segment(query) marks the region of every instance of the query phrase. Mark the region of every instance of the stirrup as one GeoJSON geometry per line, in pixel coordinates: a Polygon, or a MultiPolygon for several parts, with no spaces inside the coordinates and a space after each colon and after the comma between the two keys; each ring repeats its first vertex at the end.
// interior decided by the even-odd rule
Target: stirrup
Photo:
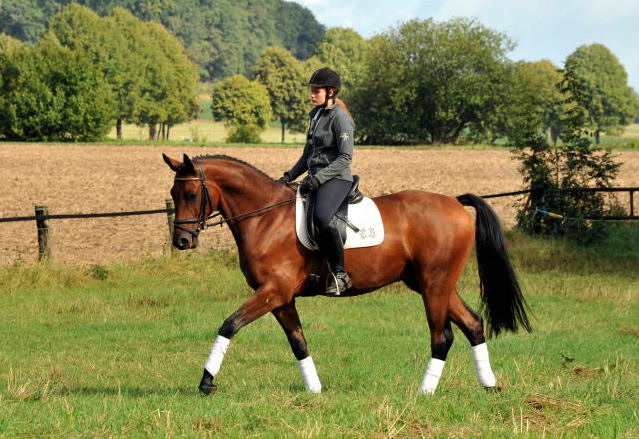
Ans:
{"type": "Polygon", "coordinates": [[[335,274],[329,271],[330,278],[330,282],[325,291],[325,295],[331,295],[338,296],[352,287],[352,283],[349,276],[346,272],[342,272],[335,274]]]}

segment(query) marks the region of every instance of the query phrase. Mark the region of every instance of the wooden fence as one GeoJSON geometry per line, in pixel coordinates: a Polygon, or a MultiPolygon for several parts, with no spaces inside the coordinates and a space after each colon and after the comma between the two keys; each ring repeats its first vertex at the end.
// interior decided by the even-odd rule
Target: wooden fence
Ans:
{"type": "MultiPolygon", "coordinates": [[[[35,221],[37,230],[38,242],[38,259],[41,260],[49,258],[51,254],[50,236],[49,229],[49,220],[62,219],[79,219],[144,215],[158,214],[163,213],[167,214],[167,222],[170,236],[172,242],[173,234],[173,224],[175,213],[174,204],[172,199],[165,199],[166,208],[162,209],[139,211],[101,213],[79,214],[49,214],[47,206],[35,206],[35,216],[16,217],[8,218],[0,218],[0,223],[22,221],[35,221]]],[[[616,188],[580,188],[570,189],[571,192],[628,192],[629,196],[629,216],[589,216],[580,218],[584,220],[638,220],[639,216],[635,215],[635,207],[634,196],[635,192],[639,192],[639,187],[620,187],[616,188]]],[[[522,195],[530,193],[530,189],[510,192],[484,195],[480,196],[486,199],[522,195]]]]}
{"type": "Polygon", "coordinates": [[[101,213],[79,214],[56,214],[50,215],[46,206],[35,206],[35,215],[31,216],[4,218],[0,218],[0,223],[8,222],[29,221],[36,221],[37,234],[38,238],[38,260],[48,259],[51,254],[49,220],[56,219],[82,219],[93,218],[116,217],[146,215],[165,213],[167,216],[167,220],[171,242],[173,237],[173,223],[175,214],[174,203],[172,199],[165,199],[166,208],[151,210],[101,213]]]}

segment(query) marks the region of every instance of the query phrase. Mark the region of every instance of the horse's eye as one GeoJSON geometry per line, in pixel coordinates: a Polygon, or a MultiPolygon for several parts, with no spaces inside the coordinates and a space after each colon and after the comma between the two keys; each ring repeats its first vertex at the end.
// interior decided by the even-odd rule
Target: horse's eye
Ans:
{"type": "Polygon", "coordinates": [[[184,196],[185,200],[190,201],[191,201],[195,200],[196,196],[196,194],[195,193],[187,192],[184,196]]]}

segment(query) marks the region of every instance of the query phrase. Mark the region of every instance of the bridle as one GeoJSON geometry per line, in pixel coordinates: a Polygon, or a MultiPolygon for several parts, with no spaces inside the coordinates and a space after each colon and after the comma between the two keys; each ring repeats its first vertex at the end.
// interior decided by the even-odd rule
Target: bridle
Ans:
{"type": "Polygon", "coordinates": [[[174,181],[201,181],[201,197],[200,210],[197,218],[178,220],[174,220],[173,224],[177,228],[190,234],[194,237],[198,236],[200,231],[206,229],[208,220],[222,214],[219,212],[215,212],[213,204],[210,198],[210,194],[207,187],[203,168],[199,162],[193,160],[193,163],[197,164],[199,176],[197,177],[175,177],[174,181]],[[197,224],[197,228],[194,229],[182,226],[182,224],[197,224]],[[207,217],[206,213],[207,203],[211,208],[212,214],[207,217]]]}
{"type": "Polygon", "coordinates": [[[176,220],[173,223],[175,227],[188,233],[197,238],[200,232],[211,226],[222,225],[230,221],[265,211],[275,207],[290,203],[296,200],[295,197],[264,207],[240,214],[227,218],[222,218],[215,222],[209,224],[207,221],[222,215],[222,213],[216,210],[213,205],[206,183],[204,171],[200,163],[194,160],[191,161],[198,166],[198,177],[175,177],[174,181],[201,181],[201,197],[200,210],[197,218],[176,220]],[[195,229],[182,226],[182,224],[198,224],[195,229]],[[211,208],[211,214],[208,216],[206,215],[207,203],[211,208]]]}

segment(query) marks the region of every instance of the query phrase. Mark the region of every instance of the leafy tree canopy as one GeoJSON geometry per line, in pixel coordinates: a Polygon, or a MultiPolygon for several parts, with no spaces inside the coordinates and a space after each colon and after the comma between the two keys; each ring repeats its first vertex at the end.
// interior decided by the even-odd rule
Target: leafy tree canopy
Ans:
{"type": "MultiPolygon", "coordinates": [[[[324,27],[318,23],[310,11],[297,3],[279,0],[74,0],[77,4],[85,6],[102,15],[108,15],[114,7],[121,7],[131,11],[139,20],[160,22],[181,40],[200,67],[201,76],[205,79],[215,79],[238,73],[247,74],[265,46],[279,46],[287,49],[300,59],[305,59],[311,56],[324,31],[324,27]]],[[[0,3],[0,31],[26,42],[34,44],[44,32],[49,18],[70,4],[73,0],[6,0],[0,3]]]]}
{"type": "Polygon", "coordinates": [[[628,85],[627,74],[624,68],[607,47],[601,44],[593,44],[579,47],[566,59],[564,73],[564,87],[571,95],[575,103],[581,106],[587,113],[596,134],[598,144],[600,131],[614,131],[620,127],[630,124],[636,115],[639,105],[636,94],[628,85]]]}
{"type": "Polygon", "coordinates": [[[346,28],[334,27],[327,30],[324,34],[315,51],[315,56],[325,65],[339,72],[346,95],[346,97],[356,81],[363,80],[364,62],[367,46],[367,41],[354,30],[346,28]]]}
{"type": "Polygon", "coordinates": [[[371,39],[363,77],[354,93],[355,117],[361,134],[370,141],[425,141],[433,143],[455,143],[464,129],[473,124],[480,123],[493,113],[504,97],[503,81],[508,73],[510,62],[505,55],[513,48],[513,44],[504,34],[491,30],[474,20],[459,18],[439,23],[432,20],[412,20],[381,36],[371,39]]]}
{"type": "Polygon", "coordinates": [[[303,63],[299,61],[286,49],[272,47],[264,50],[253,69],[256,80],[265,86],[269,95],[273,117],[280,120],[282,127],[282,143],[284,143],[284,135],[286,127],[300,131],[305,129],[306,113],[308,98],[307,88],[303,85],[305,81],[305,71],[303,63]]]}
{"type": "Polygon", "coordinates": [[[251,81],[242,75],[234,75],[214,84],[212,92],[212,102],[211,106],[213,117],[217,120],[225,121],[229,126],[244,125],[250,125],[265,129],[272,117],[271,107],[267,90],[265,86],[256,81],[251,81]]]}
{"type": "Polygon", "coordinates": [[[85,141],[99,139],[107,134],[113,115],[110,103],[112,95],[98,68],[85,53],[71,50],[61,45],[51,34],[32,48],[21,48],[9,53],[0,53],[0,89],[4,90],[0,96],[0,133],[8,139],[23,140],[76,140],[85,141]]]}

